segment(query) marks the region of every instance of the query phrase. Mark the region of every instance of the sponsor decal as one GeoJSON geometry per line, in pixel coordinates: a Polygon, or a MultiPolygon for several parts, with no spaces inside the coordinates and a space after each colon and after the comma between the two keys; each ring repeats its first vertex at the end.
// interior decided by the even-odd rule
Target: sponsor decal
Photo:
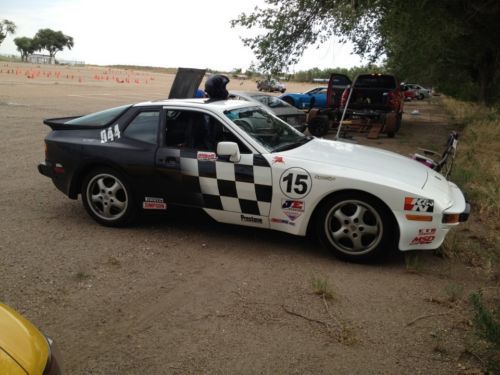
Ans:
{"type": "Polygon", "coordinates": [[[198,151],[197,154],[197,160],[202,161],[216,161],[217,159],[217,154],[213,152],[204,152],[198,151]]]}
{"type": "Polygon", "coordinates": [[[115,126],[111,126],[105,129],[100,132],[101,139],[101,143],[103,143],[112,142],[122,137],[121,136],[120,130],[118,124],[113,125],[115,126]]]}
{"type": "Polygon", "coordinates": [[[144,200],[143,205],[143,209],[160,210],[166,210],[168,205],[164,202],[163,198],[149,197],[145,197],[144,200]]]}
{"type": "Polygon", "coordinates": [[[303,213],[299,212],[287,211],[283,211],[283,213],[292,221],[294,221],[303,213]]]}
{"type": "Polygon", "coordinates": [[[281,164],[285,164],[284,157],[282,156],[274,156],[272,160],[272,164],[277,164],[277,163],[281,164]]]}
{"type": "Polygon", "coordinates": [[[418,236],[413,239],[410,243],[410,245],[419,245],[430,244],[434,241],[435,237],[434,235],[426,235],[422,236],[418,236]]]}
{"type": "Polygon", "coordinates": [[[297,211],[303,212],[304,210],[305,203],[301,200],[296,200],[282,199],[282,209],[297,211]]]}
{"type": "Polygon", "coordinates": [[[433,212],[434,202],[433,200],[429,199],[419,198],[405,197],[404,206],[404,210],[408,211],[425,212],[433,212]]]}
{"type": "Polygon", "coordinates": [[[419,235],[434,235],[436,232],[436,228],[427,228],[423,229],[419,229],[419,235]]]}
{"type": "Polygon", "coordinates": [[[297,199],[305,197],[310,191],[312,186],[312,180],[310,174],[306,170],[297,167],[293,167],[288,169],[284,171],[280,178],[280,187],[284,195],[292,199],[297,199]]]}
{"type": "Polygon", "coordinates": [[[323,180],[330,181],[330,182],[335,180],[336,178],[332,176],[320,175],[315,175],[314,178],[319,180],[323,180]]]}
{"type": "Polygon", "coordinates": [[[244,222],[249,222],[253,223],[262,224],[263,222],[261,218],[254,217],[252,216],[240,215],[241,221],[244,222]]]}
{"type": "Polygon", "coordinates": [[[301,200],[282,199],[282,205],[283,213],[292,221],[294,221],[304,212],[305,202],[301,200]]]}
{"type": "Polygon", "coordinates": [[[295,223],[284,219],[276,218],[271,218],[271,221],[275,223],[285,224],[293,226],[295,226],[295,223]]]}

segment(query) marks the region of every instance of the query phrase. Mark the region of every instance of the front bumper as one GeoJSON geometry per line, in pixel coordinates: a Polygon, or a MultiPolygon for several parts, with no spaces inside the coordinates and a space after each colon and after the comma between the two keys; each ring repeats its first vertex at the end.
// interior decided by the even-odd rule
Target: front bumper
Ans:
{"type": "Polygon", "coordinates": [[[465,210],[461,213],[460,212],[459,218],[459,222],[463,222],[467,221],[470,215],[471,207],[471,206],[469,202],[466,202],[466,206],[465,210]]]}
{"type": "Polygon", "coordinates": [[[59,351],[58,347],[50,337],[46,337],[47,341],[49,345],[49,357],[47,363],[43,372],[43,375],[62,375],[63,373],[61,357],[60,351],[59,351]]]}

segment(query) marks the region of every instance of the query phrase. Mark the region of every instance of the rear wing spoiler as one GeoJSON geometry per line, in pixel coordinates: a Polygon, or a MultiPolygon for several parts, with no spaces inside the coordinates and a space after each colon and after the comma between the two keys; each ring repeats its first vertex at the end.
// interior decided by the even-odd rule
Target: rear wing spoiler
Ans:
{"type": "Polygon", "coordinates": [[[65,123],[69,121],[83,116],[71,116],[73,117],[52,118],[43,120],[43,124],[47,125],[53,130],[87,129],[95,129],[102,128],[102,125],[86,125],[68,124],[65,123]]]}

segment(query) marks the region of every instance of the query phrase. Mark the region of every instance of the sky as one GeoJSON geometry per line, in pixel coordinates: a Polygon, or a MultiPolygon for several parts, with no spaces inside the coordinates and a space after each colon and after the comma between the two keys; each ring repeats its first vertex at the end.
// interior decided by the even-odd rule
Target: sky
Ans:
{"type": "MultiPolygon", "coordinates": [[[[0,46],[0,54],[18,54],[13,39],[17,37],[33,37],[39,29],[48,28],[59,31],[74,38],[74,46],[71,50],[65,49],[55,55],[57,59],[84,61],[86,64],[109,65],[117,64],[150,66],[207,68],[224,71],[247,68],[257,60],[250,49],[244,46],[240,38],[253,35],[257,31],[231,27],[229,22],[243,12],[251,12],[255,6],[264,6],[264,0],[178,0],[174,1],[148,0],[127,1],[107,0],[0,0],[0,19],[8,19],[17,25],[16,34],[8,36],[0,46]]],[[[333,39],[319,46],[313,46],[307,50],[299,63],[288,68],[290,72],[314,68],[350,67],[362,64],[360,57],[353,55],[351,46],[340,44],[333,39]]]]}

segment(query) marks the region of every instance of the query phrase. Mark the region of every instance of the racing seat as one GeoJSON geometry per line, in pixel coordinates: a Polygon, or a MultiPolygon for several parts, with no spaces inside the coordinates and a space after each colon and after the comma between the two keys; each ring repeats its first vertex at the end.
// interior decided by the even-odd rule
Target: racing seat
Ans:
{"type": "Polygon", "coordinates": [[[427,149],[420,148],[417,150],[425,155],[414,153],[411,157],[415,160],[440,173],[447,178],[451,173],[454,160],[456,153],[458,142],[458,134],[456,131],[452,131],[448,136],[445,150],[441,154],[435,151],[427,149]]]}

